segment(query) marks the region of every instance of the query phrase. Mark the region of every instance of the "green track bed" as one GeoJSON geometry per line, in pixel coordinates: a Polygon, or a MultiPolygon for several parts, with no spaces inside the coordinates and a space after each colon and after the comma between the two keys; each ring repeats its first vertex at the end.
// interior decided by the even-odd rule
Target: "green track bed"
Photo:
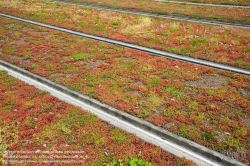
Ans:
{"type": "MultiPolygon", "coordinates": [[[[151,56],[145,53],[129,49],[79,37],[30,25],[4,18],[1,18],[0,24],[3,25],[0,31],[0,59],[4,60],[65,86],[71,89],[97,99],[123,111],[157,125],[181,136],[187,138],[212,149],[225,154],[231,154],[235,152],[239,154],[245,153],[246,157],[238,158],[242,162],[249,163],[250,155],[250,77],[232,73],[220,71],[213,69],[176,61],[168,60],[164,58],[151,56]]],[[[13,111],[13,108],[7,104],[7,111],[13,111]]]]}
{"type": "Polygon", "coordinates": [[[148,166],[157,165],[165,166],[168,165],[183,165],[195,166],[193,162],[176,157],[151,144],[147,143],[131,134],[129,134],[102,121],[95,116],[79,108],[63,102],[52,96],[47,92],[39,90],[32,86],[28,85],[21,81],[7,75],[5,71],[0,71],[0,97],[1,101],[0,106],[0,164],[8,162],[12,165],[28,166],[29,165],[45,165],[44,161],[52,160],[56,166],[68,164],[73,161],[70,165],[79,165],[98,166],[102,165],[113,166],[119,166],[120,164],[131,165],[135,164],[148,166]],[[17,162],[26,162],[26,164],[17,162]],[[65,156],[69,158],[62,158],[65,156]]]}
{"type": "Polygon", "coordinates": [[[67,2],[75,2],[79,3],[95,5],[99,6],[115,8],[135,11],[139,11],[158,14],[177,16],[183,16],[191,18],[202,19],[213,20],[223,22],[250,24],[249,19],[250,13],[250,9],[228,8],[216,7],[202,6],[182,4],[178,4],[165,2],[158,2],[151,0],[127,0],[123,1],[109,0],[101,0],[103,1],[97,0],[61,0],[67,2]]]}
{"type": "MultiPolygon", "coordinates": [[[[212,4],[227,5],[245,6],[250,6],[250,1],[248,0],[171,0],[174,1],[186,2],[199,3],[212,4]]],[[[167,0],[166,1],[167,3],[167,0]]]]}
{"type": "Polygon", "coordinates": [[[178,54],[184,55],[216,62],[247,69],[250,69],[250,41],[250,30],[226,27],[210,26],[202,24],[182,22],[131,15],[97,10],[74,6],[48,2],[48,1],[39,0],[29,1],[20,0],[8,2],[4,1],[0,3],[0,12],[49,24],[95,35],[101,36],[132,43],[147,47],[154,48],[178,54]]]}

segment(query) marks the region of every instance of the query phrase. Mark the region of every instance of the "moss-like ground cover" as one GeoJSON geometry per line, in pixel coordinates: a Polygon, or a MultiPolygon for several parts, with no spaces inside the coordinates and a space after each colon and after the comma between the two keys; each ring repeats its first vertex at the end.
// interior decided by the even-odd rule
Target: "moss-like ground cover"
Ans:
{"type": "MultiPolygon", "coordinates": [[[[199,3],[214,4],[229,5],[246,6],[250,6],[250,1],[248,0],[177,0],[175,1],[188,2],[199,3]]],[[[174,1],[176,0],[172,0],[174,1]]],[[[167,3],[167,0],[166,1],[167,3]]]]}
{"type": "MultiPolygon", "coordinates": [[[[95,5],[107,7],[118,8],[128,10],[139,11],[153,13],[166,15],[183,16],[193,18],[213,20],[224,22],[229,22],[249,24],[249,14],[250,10],[248,9],[230,8],[231,9],[226,8],[216,7],[201,6],[181,4],[177,4],[165,2],[157,2],[153,0],[135,0],[137,1],[129,0],[124,1],[108,0],[101,1],[97,0],[61,0],[64,1],[82,3],[95,5]]],[[[195,1],[200,1],[198,0],[192,0],[195,1]]],[[[216,0],[215,0],[213,1],[220,2],[216,0]]],[[[249,5],[249,0],[248,3],[249,5]]]]}
{"type": "MultiPolygon", "coordinates": [[[[31,160],[37,162],[43,162],[47,160],[62,161],[74,161],[73,165],[105,165],[117,163],[121,163],[125,164],[132,163],[144,163],[156,165],[195,165],[194,163],[174,156],[136,137],[110,125],[102,121],[95,116],[79,108],[63,102],[52,96],[47,92],[39,90],[32,86],[26,84],[8,75],[5,71],[0,71],[0,136],[0,165],[9,161],[5,156],[11,157],[10,152],[12,152],[17,156],[8,159],[19,161],[26,161],[31,160]],[[74,155],[74,158],[58,158],[58,156],[63,156],[60,151],[64,153],[64,156],[70,157],[70,155],[74,155]],[[51,159],[51,155],[56,155],[51,159]],[[20,158],[25,156],[29,158],[20,158]],[[8,156],[6,151],[9,152],[8,156]]],[[[43,165],[46,163],[35,163],[29,162],[25,164],[12,163],[11,165],[43,165]]],[[[58,163],[54,165],[64,165],[68,163],[58,163]]]]}
{"type": "Polygon", "coordinates": [[[250,144],[249,140],[250,128],[249,124],[250,118],[250,97],[249,99],[250,88],[249,84],[250,80],[249,76],[245,76],[216,70],[209,68],[181,62],[168,60],[164,58],[151,56],[145,53],[99,42],[25,24],[15,21],[3,18],[1,19],[0,40],[1,47],[0,58],[7,61],[66,86],[73,90],[77,91],[102,101],[114,107],[162,127],[172,132],[197,142],[219,152],[245,152],[247,157],[240,160],[244,162],[249,162],[250,150],[250,144]]]}
{"type": "MultiPolygon", "coordinates": [[[[246,29],[242,29],[226,27],[208,26],[200,24],[174,21],[163,19],[158,19],[111,12],[95,10],[74,6],[48,2],[48,1],[41,0],[27,1],[21,0],[19,1],[4,1],[0,3],[0,11],[21,17],[41,22],[52,24],[57,26],[105,37],[132,43],[162,50],[174,53],[208,60],[243,68],[250,69],[250,52],[249,45],[250,31],[246,29]]],[[[16,50],[8,50],[12,52],[16,50]]]]}

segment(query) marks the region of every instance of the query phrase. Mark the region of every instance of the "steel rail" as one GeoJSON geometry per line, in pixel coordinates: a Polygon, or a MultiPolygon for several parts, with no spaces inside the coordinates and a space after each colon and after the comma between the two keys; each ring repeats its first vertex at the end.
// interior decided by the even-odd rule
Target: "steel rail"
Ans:
{"type": "Polygon", "coordinates": [[[0,12],[0,16],[1,16],[12,19],[31,24],[51,29],[71,34],[91,39],[116,45],[118,45],[129,48],[141,51],[148,53],[152,55],[161,56],[170,59],[172,59],[187,62],[210,67],[222,70],[233,72],[250,76],[250,70],[235,67],[227,65],[217,63],[208,61],[206,60],[198,59],[190,57],[175,54],[163,51],[145,47],[128,43],[120,41],[102,37],[97,36],[89,34],[79,32],[67,29],[54,26],[34,21],[21,18],[1,13],[0,12]]]}
{"type": "Polygon", "coordinates": [[[231,8],[240,8],[249,9],[250,7],[250,6],[246,6],[234,5],[226,5],[218,4],[202,3],[186,2],[181,1],[169,0],[155,0],[153,1],[160,2],[172,3],[181,4],[194,5],[201,6],[216,7],[231,8]]]}
{"type": "Polygon", "coordinates": [[[134,134],[144,140],[151,143],[161,147],[163,149],[179,157],[185,157],[188,159],[192,160],[198,164],[204,166],[220,166],[218,165],[232,166],[236,165],[240,166],[244,166],[244,164],[205,147],[194,142],[181,137],[174,134],[152,124],[124,112],[111,107],[101,102],[79,93],[71,90],[61,85],[55,83],[47,79],[32,73],[28,71],[13,65],[7,62],[0,60],[0,70],[5,70],[11,75],[31,85],[33,85],[39,89],[47,91],[52,95],[66,102],[82,108],[96,115],[103,120],[116,126],[126,131],[134,134]]]}
{"type": "Polygon", "coordinates": [[[227,26],[237,28],[250,29],[250,25],[246,24],[238,24],[223,22],[209,20],[201,19],[197,19],[186,17],[181,17],[168,15],[149,13],[145,12],[141,12],[129,10],[113,8],[92,5],[79,3],[73,2],[68,2],[60,0],[50,0],[48,1],[61,3],[63,4],[74,5],[91,8],[96,9],[123,13],[136,15],[143,16],[159,18],[174,20],[181,21],[191,22],[217,26],[227,26]]]}

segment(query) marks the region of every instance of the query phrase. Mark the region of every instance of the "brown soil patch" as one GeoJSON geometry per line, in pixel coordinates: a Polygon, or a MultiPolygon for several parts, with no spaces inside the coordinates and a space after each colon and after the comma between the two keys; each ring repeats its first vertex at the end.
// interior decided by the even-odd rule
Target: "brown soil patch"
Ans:
{"type": "Polygon", "coordinates": [[[25,44],[26,43],[24,38],[19,39],[21,40],[17,40],[16,39],[15,44],[19,46],[25,44]]]}
{"type": "Polygon", "coordinates": [[[101,11],[99,15],[100,18],[106,20],[116,21],[120,21],[121,19],[121,17],[115,13],[113,12],[101,11]]]}
{"type": "Polygon", "coordinates": [[[250,119],[248,118],[244,118],[246,119],[242,119],[243,124],[247,127],[250,128],[250,119]]]}
{"type": "Polygon", "coordinates": [[[169,123],[167,123],[163,125],[163,129],[164,128],[168,130],[172,129],[176,129],[178,127],[174,124],[176,123],[171,122],[169,123]]]}
{"type": "Polygon", "coordinates": [[[211,89],[218,89],[224,86],[227,86],[228,84],[228,80],[227,82],[226,77],[221,76],[217,75],[219,76],[205,76],[199,80],[195,81],[187,81],[186,84],[190,86],[198,88],[211,89]]]}
{"type": "Polygon", "coordinates": [[[241,93],[243,97],[250,97],[250,91],[246,89],[240,88],[239,87],[238,92],[240,92],[241,93]]]}
{"type": "Polygon", "coordinates": [[[75,76],[75,74],[68,74],[54,73],[55,74],[51,74],[50,78],[55,80],[58,81],[64,81],[65,79],[69,79],[75,76]]]}
{"type": "Polygon", "coordinates": [[[134,96],[137,97],[142,98],[143,97],[141,93],[137,91],[130,91],[129,93],[134,96]]]}
{"type": "Polygon", "coordinates": [[[97,68],[103,64],[101,63],[105,62],[101,60],[98,60],[94,62],[89,62],[86,66],[87,69],[92,69],[93,70],[97,68]]]}
{"type": "Polygon", "coordinates": [[[231,135],[230,133],[226,132],[221,132],[217,131],[214,133],[216,133],[215,137],[218,141],[219,142],[224,142],[227,138],[227,137],[231,135]]]}
{"type": "Polygon", "coordinates": [[[139,81],[135,82],[134,81],[134,85],[139,87],[144,86],[144,83],[143,83],[139,81]]]}
{"type": "Polygon", "coordinates": [[[165,104],[162,105],[157,108],[157,111],[162,112],[164,111],[166,107],[165,104]]]}
{"type": "Polygon", "coordinates": [[[11,59],[17,60],[19,62],[23,64],[32,64],[32,62],[28,60],[24,60],[22,57],[18,57],[18,56],[13,55],[12,54],[11,59]]]}

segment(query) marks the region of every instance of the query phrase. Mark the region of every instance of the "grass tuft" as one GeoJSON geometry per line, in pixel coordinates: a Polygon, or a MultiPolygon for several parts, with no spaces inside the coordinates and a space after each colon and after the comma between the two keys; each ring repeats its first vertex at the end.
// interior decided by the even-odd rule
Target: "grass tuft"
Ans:
{"type": "Polygon", "coordinates": [[[15,53],[17,50],[16,48],[8,48],[6,51],[6,53],[11,54],[15,53]]]}
{"type": "Polygon", "coordinates": [[[72,58],[77,61],[84,60],[84,61],[89,59],[90,57],[90,55],[88,54],[80,53],[76,53],[78,54],[74,54],[73,53],[72,58]]]}
{"type": "Polygon", "coordinates": [[[111,140],[114,141],[115,144],[119,145],[124,143],[128,143],[130,140],[130,139],[127,134],[123,131],[117,128],[115,130],[114,128],[111,132],[112,136],[111,134],[111,140]]]}
{"type": "Polygon", "coordinates": [[[168,86],[170,87],[164,89],[164,92],[168,93],[175,97],[179,100],[185,98],[185,96],[184,92],[183,92],[180,90],[179,90],[176,88],[172,86],[168,86]]]}
{"type": "Polygon", "coordinates": [[[197,47],[195,46],[200,46],[208,43],[209,42],[205,39],[194,39],[191,41],[191,45],[197,47]]]}

